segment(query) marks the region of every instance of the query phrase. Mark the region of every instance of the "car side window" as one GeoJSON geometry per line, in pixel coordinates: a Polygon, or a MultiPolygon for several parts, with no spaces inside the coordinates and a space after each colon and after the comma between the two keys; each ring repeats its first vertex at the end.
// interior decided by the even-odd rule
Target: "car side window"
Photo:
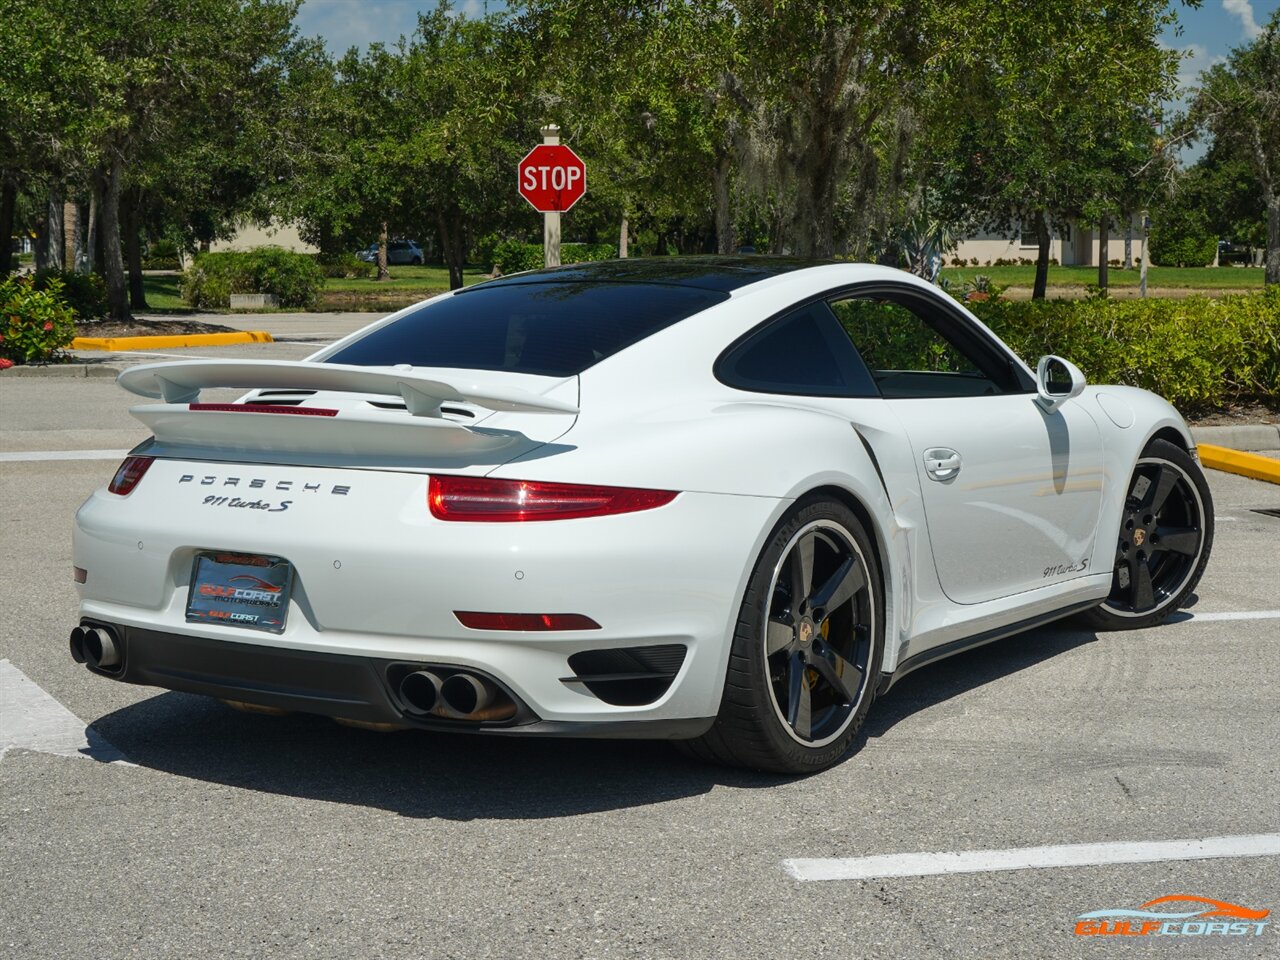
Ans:
{"type": "Polygon", "coordinates": [[[946,331],[945,318],[922,311],[907,299],[898,300],[879,292],[831,300],[830,309],[868,367],[880,394],[887,398],[918,398],[976,396],[1019,392],[1021,386],[1001,359],[985,355],[946,331]]]}
{"type": "Polygon", "coordinates": [[[729,386],[757,392],[817,396],[872,397],[879,395],[870,373],[826,303],[818,301],[799,308],[771,322],[730,349],[716,365],[716,376],[729,386]]]}

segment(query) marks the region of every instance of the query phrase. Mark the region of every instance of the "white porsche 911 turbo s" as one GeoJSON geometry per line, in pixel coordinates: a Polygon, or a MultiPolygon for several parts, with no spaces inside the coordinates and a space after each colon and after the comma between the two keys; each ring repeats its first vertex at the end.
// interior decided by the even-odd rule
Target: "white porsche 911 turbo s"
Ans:
{"type": "Polygon", "coordinates": [[[1071,363],[1047,356],[1033,372],[979,321],[939,289],[891,268],[752,257],[625,260],[518,274],[441,296],[383,319],[300,362],[203,360],[137,365],[118,377],[123,388],[156,401],[131,410],[154,433],[77,512],[73,554],[82,605],[70,652],[99,676],[218,697],[257,709],[314,712],[362,723],[503,734],[671,738],[703,758],[777,772],[817,772],[846,753],[875,697],[922,663],[1079,612],[1098,630],[1150,626],[1172,613],[1200,580],[1213,540],[1212,502],[1186,424],[1166,401],[1135,388],[1089,386],[1071,363]],[[248,389],[236,403],[200,402],[202,389],[248,389]]]}

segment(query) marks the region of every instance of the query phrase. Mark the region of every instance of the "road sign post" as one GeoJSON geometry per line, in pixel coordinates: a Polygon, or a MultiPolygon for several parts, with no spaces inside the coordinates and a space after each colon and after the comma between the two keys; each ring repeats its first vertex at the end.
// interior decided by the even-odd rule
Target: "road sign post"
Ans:
{"type": "Polygon", "coordinates": [[[549,124],[541,129],[544,143],[530,151],[518,164],[518,189],[522,196],[536,209],[544,214],[544,262],[547,267],[560,265],[560,213],[569,209],[585,194],[585,164],[570,148],[559,144],[559,126],[549,124]]]}

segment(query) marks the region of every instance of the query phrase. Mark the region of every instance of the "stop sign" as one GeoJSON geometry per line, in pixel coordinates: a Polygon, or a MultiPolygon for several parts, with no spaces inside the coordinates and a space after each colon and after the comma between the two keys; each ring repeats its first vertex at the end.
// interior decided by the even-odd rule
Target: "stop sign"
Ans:
{"type": "Polygon", "coordinates": [[[568,146],[543,144],[532,149],[518,164],[518,184],[521,195],[537,210],[542,213],[569,210],[585,194],[585,164],[568,146]]]}

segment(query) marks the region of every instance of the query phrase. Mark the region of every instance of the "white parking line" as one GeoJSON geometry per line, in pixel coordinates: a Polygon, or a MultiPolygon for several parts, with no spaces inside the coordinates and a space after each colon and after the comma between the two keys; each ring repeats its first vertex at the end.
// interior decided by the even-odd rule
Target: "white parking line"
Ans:
{"type": "Polygon", "coordinates": [[[9,750],[20,749],[74,758],[91,759],[102,762],[130,764],[122,753],[79,719],[6,659],[0,659],[0,760],[9,750]]]}
{"type": "Polygon", "coordinates": [[[796,879],[802,881],[851,880],[1082,866],[1280,855],[1280,833],[1170,841],[1097,843],[978,851],[903,854],[854,858],[810,859],[801,858],[784,860],[782,867],[796,879]]]}
{"type": "Polygon", "coordinates": [[[129,451],[124,449],[116,450],[68,450],[0,452],[0,462],[28,462],[78,460],[118,460],[126,456],[129,451]]]}
{"type": "Polygon", "coordinates": [[[1266,610],[1262,611],[1247,611],[1204,613],[1194,613],[1190,611],[1185,611],[1185,620],[1210,621],[1228,621],[1274,619],[1280,618],[1280,610],[1266,610]]]}

